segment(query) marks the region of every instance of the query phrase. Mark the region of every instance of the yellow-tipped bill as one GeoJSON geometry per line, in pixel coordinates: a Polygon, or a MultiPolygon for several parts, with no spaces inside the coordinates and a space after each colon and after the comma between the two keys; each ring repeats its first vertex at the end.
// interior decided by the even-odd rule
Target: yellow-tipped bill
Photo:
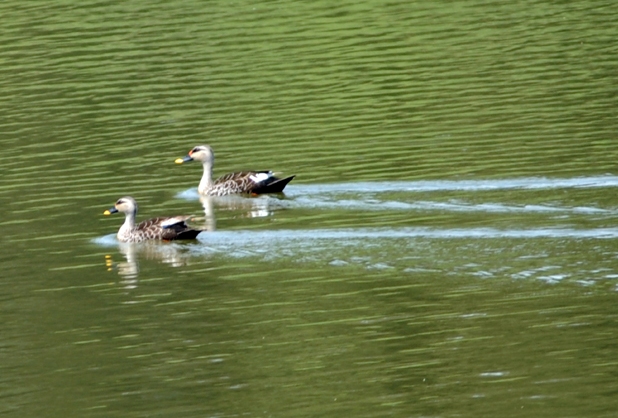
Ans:
{"type": "Polygon", "coordinates": [[[193,159],[189,153],[188,155],[184,156],[186,157],[176,159],[175,162],[177,164],[182,164],[188,162],[193,161],[193,159]]]}
{"type": "Polygon", "coordinates": [[[116,213],[119,211],[114,207],[108,208],[110,209],[105,210],[103,214],[106,215],[110,215],[114,213],[116,213]]]}

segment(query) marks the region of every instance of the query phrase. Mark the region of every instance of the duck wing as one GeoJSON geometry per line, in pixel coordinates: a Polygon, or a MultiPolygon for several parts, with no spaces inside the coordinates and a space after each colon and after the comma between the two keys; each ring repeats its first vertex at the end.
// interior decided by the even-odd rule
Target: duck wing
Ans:
{"type": "Polygon", "coordinates": [[[283,188],[296,176],[291,176],[281,180],[273,175],[272,171],[242,171],[227,174],[220,177],[216,180],[209,194],[220,196],[226,194],[249,193],[255,194],[272,193],[278,193],[283,191],[283,188]]]}
{"type": "Polygon", "coordinates": [[[146,220],[137,225],[136,229],[140,235],[144,235],[148,239],[174,240],[183,239],[194,239],[202,230],[192,228],[186,224],[186,220],[192,217],[190,216],[177,216],[175,217],[159,217],[146,220]]]}
{"type": "Polygon", "coordinates": [[[294,175],[281,179],[273,176],[260,183],[256,184],[251,193],[257,194],[274,193],[281,193],[288,183],[293,179],[294,179],[295,175],[294,175]]]}

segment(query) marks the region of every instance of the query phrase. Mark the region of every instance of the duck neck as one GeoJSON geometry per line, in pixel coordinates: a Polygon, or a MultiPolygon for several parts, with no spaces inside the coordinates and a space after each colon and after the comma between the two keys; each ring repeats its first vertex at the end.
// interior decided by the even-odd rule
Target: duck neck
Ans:
{"type": "Polygon", "coordinates": [[[205,161],[203,164],[203,175],[199,184],[198,188],[198,192],[203,194],[213,185],[212,178],[212,169],[213,165],[211,161],[205,161]]]}
{"type": "Polygon", "coordinates": [[[132,212],[127,212],[125,215],[125,220],[123,224],[120,228],[118,232],[117,236],[121,241],[127,239],[131,234],[131,233],[135,227],[136,210],[132,212]]]}

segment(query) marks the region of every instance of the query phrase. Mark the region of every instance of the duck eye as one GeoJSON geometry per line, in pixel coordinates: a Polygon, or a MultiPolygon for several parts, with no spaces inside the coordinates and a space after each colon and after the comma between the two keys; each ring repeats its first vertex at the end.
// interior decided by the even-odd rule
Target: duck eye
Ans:
{"type": "Polygon", "coordinates": [[[120,205],[121,204],[125,202],[122,200],[118,200],[116,203],[116,205],[120,205]]]}
{"type": "Polygon", "coordinates": [[[191,152],[192,153],[199,152],[200,150],[200,149],[196,147],[197,148],[192,149],[191,152]]]}

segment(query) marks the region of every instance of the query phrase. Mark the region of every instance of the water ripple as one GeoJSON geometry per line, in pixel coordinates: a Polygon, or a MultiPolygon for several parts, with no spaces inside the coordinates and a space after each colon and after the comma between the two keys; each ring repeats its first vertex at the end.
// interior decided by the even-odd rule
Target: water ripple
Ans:
{"type": "Polygon", "coordinates": [[[607,175],[605,176],[597,176],[566,178],[531,177],[527,178],[465,180],[402,181],[337,183],[336,184],[290,185],[286,190],[286,195],[293,197],[300,194],[378,193],[389,192],[423,192],[446,191],[480,191],[526,189],[530,190],[572,188],[589,188],[618,187],[618,176],[607,175]]]}
{"type": "MultiPolygon", "coordinates": [[[[285,230],[265,230],[261,231],[245,230],[204,232],[198,236],[198,241],[210,247],[210,249],[235,247],[240,248],[250,247],[255,249],[273,244],[302,242],[303,246],[310,242],[329,241],[345,244],[353,243],[359,241],[365,244],[386,239],[415,239],[419,238],[434,239],[517,239],[613,239],[618,238],[618,228],[598,228],[586,229],[564,228],[508,229],[486,228],[457,228],[442,229],[422,227],[405,227],[401,228],[379,227],[376,228],[285,230]]],[[[118,244],[114,233],[95,238],[91,242],[103,246],[114,246],[118,244]]],[[[197,246],[191,243],[192,248],[197,246]]]]}
{"type": "MultiPolygon", "coordinates": [[[[430,181],[361,182],[354,183],[308,184],[291,185],[286,188],[285,199],[271,198],[264,196],[252,200],[257,204],[267,204],[271,209],[282,208],[297,208],[364,210],[388,210],[399,211],[403,210],[504,213],[511,212],[536,213],[615,214],[617,211],[590,206],[569,207],[552,205],[532,204],[513,205],[492,202],[476,203],[465,202],[460,200],[440,201],[417,200],[410,202],[399,200],[382,200],[375,196],[386,193],[406,193],[413,198],[415,193],[460,191],[471,192],[506,190],[541,190],[575,188],[589,189],[596,188],[618,187],[618,176],[603,176],[554,179],[550,178],[527,178],[490,180],[430,181]]],[[[188,200],[198,200],[199,196],[196,187],[177,193],[176,197],[188,200]]]]}
{"type": "Polygon", "coordinates": [[[472,238],[485,239],[513,238],[518,239],[555,238],[562,239],[609,239],[618,238],[618,228],[603,228],[585,229],[563,228],[513,229],[479,228],[444,229],[418,227],[387,228],[327,229],[293,230],[237,231],[216,231],[202,234],[198,237],[200,241],[208,245],[218,245],[253,246],[277,242],[290,242],[301,241],[305,243],[312,241],[326,240],[344,243],[359,240],[365,242],[369,240],[426,238],[435,239],[468,239],[472,238]]]}

